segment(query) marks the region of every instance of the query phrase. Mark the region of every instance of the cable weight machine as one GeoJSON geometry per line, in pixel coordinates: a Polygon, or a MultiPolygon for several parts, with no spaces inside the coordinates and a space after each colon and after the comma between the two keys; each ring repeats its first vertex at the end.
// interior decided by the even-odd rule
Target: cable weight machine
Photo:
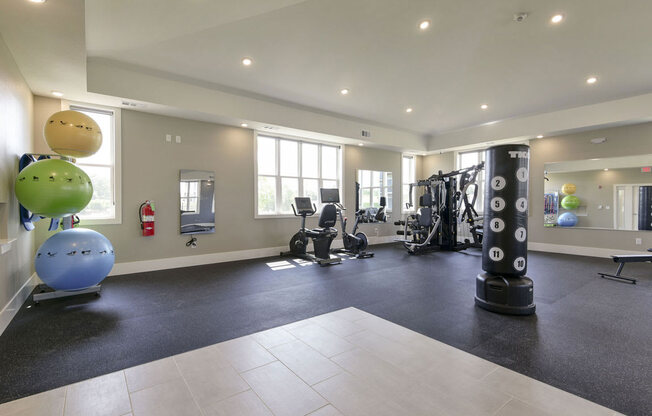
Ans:
{"type": "Polygon", "coordinates": [[[478,192],[477,178],[479,173],[484,167],[484,162],[480,164],[446,173],[440,171],[426,179],[410,184],[409,201],[406,205],[409,209],[413,207],[412,194],[415,187],[423,190],[419,198],[419,207],[414,214],[409,214],[405,220],[397,221],[393,224],[403,227],[396,233],[403,237],[394,241],[402,242],[410,254],[431,250],[458,251],[471,247],[482,248],[482,225],[477,223],[482,219],[478,214],[474,206],[477,200],[478,192]],[[458,241],[458,223],[467,224],[471,235],[471,240],[467,238],[463,243],[458,241]]]}

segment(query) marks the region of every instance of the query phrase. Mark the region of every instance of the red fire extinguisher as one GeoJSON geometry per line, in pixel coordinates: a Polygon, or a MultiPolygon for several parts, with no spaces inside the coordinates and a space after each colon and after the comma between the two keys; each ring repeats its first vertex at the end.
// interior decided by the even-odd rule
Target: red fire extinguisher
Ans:
{"type": "Polygon", "coordinates": [[[143,236],[153,236],[155,233],[155,229],[154,225],[155,219],[155,209],[153,201],[146,201],[140,205],[139,212],[139,217],[143,236]]]}

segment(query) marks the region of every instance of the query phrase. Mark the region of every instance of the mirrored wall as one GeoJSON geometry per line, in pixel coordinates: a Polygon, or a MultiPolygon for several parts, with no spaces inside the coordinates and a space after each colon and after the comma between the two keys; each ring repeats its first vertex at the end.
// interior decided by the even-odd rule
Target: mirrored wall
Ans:
{"type": "Polygon", "coordinates": [[[358,183],[360,184],[359,195],[359,209],[374,208],[379,208],[381,205],[381,197],[385,197],[386,203],[386,211],[391,212],[393,199],[392,190],[393,183],[392,178],[392,172],[388,172],[368,170],[358,170],[358,183]]]}
{"type": "Polygon", "coordinates": [[[637,155],[632,156],[545,163],[544,198],[544,226],[549,227],[607,229],[622,230],[652,230],[652,155],[637,155]]]}
{"type": "Polygon", "coordinates": [[[215,209],[214,186],[214,172],[210,171],[192,170],[180,170],[180,178],[179,182],[180,190],[180,230],[181,234],[192,234],[215,233],[215,209]]]}

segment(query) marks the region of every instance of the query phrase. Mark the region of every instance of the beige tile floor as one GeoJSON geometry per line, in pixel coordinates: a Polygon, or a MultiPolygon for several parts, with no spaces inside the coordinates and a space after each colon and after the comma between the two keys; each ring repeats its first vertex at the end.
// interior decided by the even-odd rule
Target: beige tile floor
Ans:
{"type": "Polygon", "coordinates": [[[357,309],[349,308],[341,310],[84,381],[0,405],[0,416],[55,415],[103,416],[264,415],[290,416],[383,415],[444,415],[549,416],[568,415],[615,416],[616,412],[482,359],[357,309]]]}

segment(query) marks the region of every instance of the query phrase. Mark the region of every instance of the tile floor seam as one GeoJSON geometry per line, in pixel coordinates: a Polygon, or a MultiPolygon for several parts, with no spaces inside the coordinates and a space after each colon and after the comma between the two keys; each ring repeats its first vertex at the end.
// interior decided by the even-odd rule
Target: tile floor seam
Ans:
{"type": "Polygon", "coordinates": [[[327,408],[330,404],[331,406],[333,405],[329,402],[324,405],[314,410],[309,412],[309,413],[304,414],[303,416],[308,416],[313,413],[325,408],[326,406],[327,408]]]}
{"type": "Polygon", "coordinates": [[[205,413],[199,403],[188,382],[182,372],[176,359],[176,355],[172,356],[173,362],[174,362],[177,369],[184,384],[188,390],[193,401],[199,410],[199,411],[202,416],[206,416],[205,413]]]}
{"type": "MultiPolygon", "coordinates": [[[[300,377],[290,369],[280,360],[275,360],[282,365],[310,389],[325,400],[327,404],[321,407],[323,407],[327,405],[331,403],[314,389],[300,377]]],[[[272,415],[276,415],[271,408],[256,391],[252,385],[243,377],[242,377],[245,382],[250,386],[250,391],[251,389],[261,401],[270,411],[272,415]]],[[[264,365],[268,365],[274,363],[274,361],[266,364],[264,365]]],[[[319,409],[317,409],[310,411],[313,412],[319,409]]],[[[256,370],[255,369],[247,370],[249,371],[256,370]]],[[[260,368],[264,366],[260,366],[256,368],[260,368]]],[[[307,413],[308,414],[311,412],[307,413]]]]}
{"type": "Polygon", "coordinates": [[[125,382],[125,386],[129,400],[130,407],[130,411],[133,415],[134,409],[133,403],[132,399],[130,391],[129,393],[129,388],[128,381],[126,375],[126,371],[122,370],[122,374],[125,382]]]}
{"type": "Polygon", "coordinates": [[[68,386],[64,386],[64,400],[61,413],[61,416],[65,416],[65,412],[67,401],[68,386]]]}
{"type": "MultiPolygon", "coordinates": [[[[342,372],[337,373],[337,374],[332,375],[324,379],[309,385],[311,388],[316,385],[320,383],[324,382],[338,376],[342,374],[343,371],[344,372],[347,371],[336,363],[333,362],[333,364],[337,366],[342,372]]],[[[307,381],[306,384],[308,384],[307,381]]]]}
{"type": "Polygon", "coordinates": [[[240,376],[245,373],[255,370],[273,363],[276,362],[280,362],[280,360],[278,360],[273,354],[271,355],[275,358],[274,360],[252,368],[245,370],[241,372],[234,368],[234,371],[240,376]]]}
{"type": "Polygon", "coordinates": [[[251,337],[253,341],[257,343],[261,347],[269,352],[269,348],[274,348],[278,346],[285,345],[297,339],[295,336],[288,331],[281,327],[274,327],[276,328],[272,328],[265,330],[256,332],[252,334],[247,335],[245,336],[251,337]],[[292,340],[286,341],[268,348],[263,345],[257,340],[252,336],[267,331],[272,330],[273,329],[277,329],[281,330],[286,333],[290,336],[294,337],[296,339],[292,340]]]}
{"type": "MultiPolygon", "coordinates": [[[[295,372],[291,369],[280,359],[271,351],[269,350],[267,351],[275,357],[276,357],[278,361],[307,385],[312,388],[312,386],[327,380],[342,373],[340,373],[330,376],[322,380],[315,382],[311,384],[306,380],[305,380],[295,372]]],[[[330,358],[327,357],[304,342],[300,339],[298,337],[295,341],[302,343],[305,346],[318,354],[344,372],[344,369],[330,358]]],[[[342,354],[346,352],[340,353],[342,354]]]]}
{"type": "Polygon", "coordinates": [[[505,402],[501,407],[494,412],[493,411],[492,416],[495,416],[499,414],[501,410],[507,406],[510,402],[514,400],[514,397],[510,396],[510,399],[505,402]]]}
{"type": "MultiPolygon", "coordinates": [[[[495,368],[494,368],[489,372],[479,379],[477,380],[480,381],[481,381],[487,378],[488,377],[500,368],[503,367],[498,365],[491,363],[495,365],[495,368]]],[[[480,358],[479,356],[478,358],[480,358]]]]}
{"type": "Polygon", "coordinates": [[[275,414],[270,407],[255,390],[245,379],[245,383],[250,386],[249,390],[252,391],[265,407],[267,409],[268,409],[271,415],[275,415],[275,414]]]}
{"type": "MultiPolygon", "coordinates": [[[[307,319],[311,322],[310,323],[314,324],[323,329],[335,335],[341,337],[345,337],[339,334],[338,334],[324,326],[320,324],[316,321],[314,319],[318,317],[323,316],[329,315],[338,311],[334,311],[329,313],[328,313],[316,316],[316,317],[309,318],[307,319]]],[[[345,336],[349,336],[354,335],[363,331],[367,329],[365,328],[359,328],[361,329],[357,331],[347,335],[345,336]]],[[[351,321],[349,321],[342,318],[337,318],[343,320],[348,323],[354,323],[351,321]]],[[[362,318],[365,319],[367,318],[362,318]]]]}

